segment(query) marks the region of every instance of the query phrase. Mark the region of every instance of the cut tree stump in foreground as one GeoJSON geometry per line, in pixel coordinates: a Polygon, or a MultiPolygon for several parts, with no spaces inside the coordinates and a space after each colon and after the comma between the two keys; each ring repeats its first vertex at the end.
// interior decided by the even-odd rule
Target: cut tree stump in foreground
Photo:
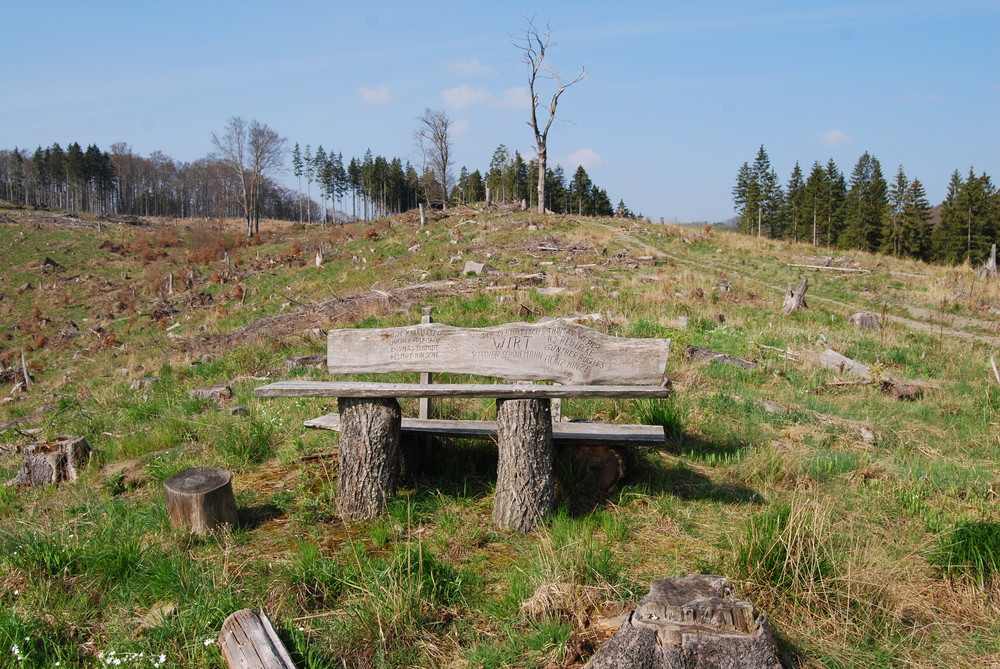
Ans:
{"type": "Polygon", "coordinates": [[[376,517],[385,509],[396,488],[400,462],[400,440],[401,410],[396,398],[354,398],[340,397],[338,401],[341,423],[339,446],[339,474],[337,498],[338,511],[345,522],[363,521],[376,517]]]}
{"type": "Polygon", "coordinates": [[[848,319],[858,330],[880,330],[882,327],[877,314],[871,312],[863,311],[850,314],[848,319]]]}
{"type": "Polygon", "coordinates": [[[550,404],[549,399],[514,399],[497,401],[498,472],[492,519],[498,527],[524,533],[532,531],[554,508],[555,492],[550,404]]]}
{"type": "Polygon", "coordinates": [[[223,525],[235,525],[237,521],[237,509],[231,483],[231,474],[227,470],[213,467],[193,467],[182,471],[168,478],[164,483],[167,510],[171,523],[175,528],[189,531],[195,534],[206,534],[223,525]]]}
{"type": "Polygon", "coordinates": [[[89,458],[91,449],[84,436],[62,436],[50,442],[29,445],[25,449],[21,467],[15,477],[6,482],[7,486],[17,485],[22,486],[41,486],[67,481],[72,482],[78,478],[78,470],[89,458]]]}
{"type": "Polygon", "coordinates": [[[243,609],[231,614],[223,623],[218,641],[224,659],[229,669],[294,669],[295,665],[276,632],[269,618],[263,611],[256,613],[248,609],[243,609]]]}
{"type": "Polygon", "coordinates": [[[626,667],[640,667],[646,669],[718,669],[727,668],[760,669],[782,669],[774,640],[765,614],[755,611],[753,605],[734,597],[732,585],[722,576],[694,575],[689,577],[660,579],[653,582],[650,591],[611,638],[602,646],[586,665],[586,669],[620,669],[626,667]]]}
{"type": "Polygon", "coordinates": [[[784,314],[788,314],[799,309],[808,308],[805,298],[805,294],[808,287],[808,281],[805,277],[796,289],[793,290],[790,283],[787,287],[786,294],[781,312],[784,314]]]}

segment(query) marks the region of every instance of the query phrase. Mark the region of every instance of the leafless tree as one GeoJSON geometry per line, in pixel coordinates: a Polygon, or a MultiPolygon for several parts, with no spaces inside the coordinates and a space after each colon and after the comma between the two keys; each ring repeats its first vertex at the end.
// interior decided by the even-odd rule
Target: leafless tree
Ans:
{"type": "Polygon", "coordinates": [[[261,195],[265,181],[283,166],[286,141],[267,125],[254,120],[248,122],[240,117],[231,117],[226,124],[224,134],[220,137],[213,132],[212,142],[216,149],[217,157],[227,165],[239,183],[237,198],[247,224],[247,236],[251,237],[258,233],[261,214],[261,195]]]}
{"type": "Polygon", "coordinates": [[[556,117],[557,105],[561,96],[567,89],[585,78],[586,70],[582,66],[580,72],[570,81],[564,81],[556,70],[544,65],[547,50],[554,45],[551,41],[551,29],[547,24],[544,33],[540,33],[534,23],[534,19],[528,19],[523,34],[515,40],[514,46],[522,51],[521,61],[527,66],[529,90],[531,101],[531,115],[529,123],[533,130],[535,137],[538,167],[538,213],[545,213],[545,182],[547,162],[547,139],[550,128],[556,117]],[[543,125],[539,120],[540,94],[538,89],[544,79],[550,80],[555,89],[547,105],[548,116],[543,125]]]}
{"type": "MultiPolygon", "coordinates": [[[[424,159],[425,168],[430,168],[439,184],[442,191],[441,196],[442,207],[446,208],[451,182],[451,177],[449,173],[451,168],[451,143],[449,134],[450,124],[450,119],[445,111],[425,108],[424,112],[418,119],[419,125],[415,135],[415,140],[424,159]]],[[[427,192],[428,202],[431,194],[427,192]]]]}

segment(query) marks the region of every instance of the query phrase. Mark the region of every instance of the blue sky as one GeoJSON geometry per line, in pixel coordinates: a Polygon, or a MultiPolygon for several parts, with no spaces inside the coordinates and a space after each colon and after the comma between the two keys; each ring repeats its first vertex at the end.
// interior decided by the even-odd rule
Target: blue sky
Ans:
{"type": "Polygon", "coordinates": [[[1000,2],[983,0],[687,2],[452,2],[186,1],[12,0],[4,6],[4,34],[0,44],[0,148],[95,143],[104,150],[122,140],[143,156],[159,150],[178,161],[193,161],[210,153],[210,136],[235,115],[265,122],[289,140],[361,157],[365,151],[417,160],[412,136],[423,108],[445,109],[452,120],[456,167],[485,168],[499,143],[533,157],[533,137],[527,123],[526,71],[512,42],[531,17],[554,33],[548,61],[569,79],[585,65],[588,77],[564,94],[549,140],[550,163],[560,162],[569,174],[581,163],[613,199],[655,219],[711,222],[733,216],[731,191],[738,168],[764,145],[783,183],[798,159],[806,172],[813,161],[833,158],[847,175],[865,150],[879,159],[889,179],[901,163],[909,176],[923,181],[933,204],[942,200],[952,170],[986,172],[1000,183],[1000,2]]]}

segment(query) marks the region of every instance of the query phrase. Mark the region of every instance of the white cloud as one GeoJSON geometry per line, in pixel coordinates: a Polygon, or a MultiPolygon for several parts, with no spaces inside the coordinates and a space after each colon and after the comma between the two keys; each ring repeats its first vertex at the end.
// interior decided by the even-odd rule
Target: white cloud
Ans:
{"type": "Polygon", "coordinates": [[[482,105],[490,109],[526,109],[531,105],[527,87],[517,87],[505,90],[499,95],[495,95],[484,87],[474,88],[465,83],[459,86],[443,91],[441,95],[446,105],[458,110],[462,110],[474,105],[482,105]]]}
{"type": "Polygon", "coordinates": [[[842,131],[837,129],[831,129],[821,133],[819,140],[821,143],[828,146],[836,146],[853,143],[854,139],[842,131]]]}
{"type": "Polygon", "coordinates": [[[481,62],[479,58],[474,57],[466,61],[458,61],[450,64],[450,69],[453,73],[464,76],[481,76],[491,74],[493,69],[481,62]]]}
{"type": "Polygon", "coordinates": [[[568,170],[575,170],[577,166],[582,166],[587,170],[603,167],[603,158],[591,148],[582,148],[557,161],[557,163],[565,165],[568,170]]]}
{"type": "Polygon", "coordinates": [[[467,84],[463,84],[460,86],[445,90],[441,94],[445,104],[459,110],[464,109],[475,104],[485,103],[491,96],[487,89],[480,87],[474,89],[467,84]]]}
{"type": "Polygon", "coordinates": [[[387,85],[381,84],[375,87],[359,86],[357,90],[358,94],[363,102],[370,104],[380,104],[389,103],[394,101],[394,100],[387,85]]]}

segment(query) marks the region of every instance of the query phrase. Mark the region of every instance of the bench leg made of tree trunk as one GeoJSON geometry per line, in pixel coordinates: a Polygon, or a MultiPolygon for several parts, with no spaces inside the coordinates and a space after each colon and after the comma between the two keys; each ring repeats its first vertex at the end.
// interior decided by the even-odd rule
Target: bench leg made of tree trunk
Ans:
{"type": "Polygon", "coordinates": [[[553,509],[555,497],[555,482],[553,468],[552,426],[549,399],[497,400],[498,473],[492,518],[498,527],[524,533],[532,531],[553,509]]]}
{"type": "Polygon", "coordinates": [[[400,440],[401,408],[394,398],[338,398],[338,406],[341,417],[341,426],[339,446],[339,471],[337,501],[338,512],[345,522],[363,521],[376,517],[384,511],[396,488],[400,462],[400,440]]]}

